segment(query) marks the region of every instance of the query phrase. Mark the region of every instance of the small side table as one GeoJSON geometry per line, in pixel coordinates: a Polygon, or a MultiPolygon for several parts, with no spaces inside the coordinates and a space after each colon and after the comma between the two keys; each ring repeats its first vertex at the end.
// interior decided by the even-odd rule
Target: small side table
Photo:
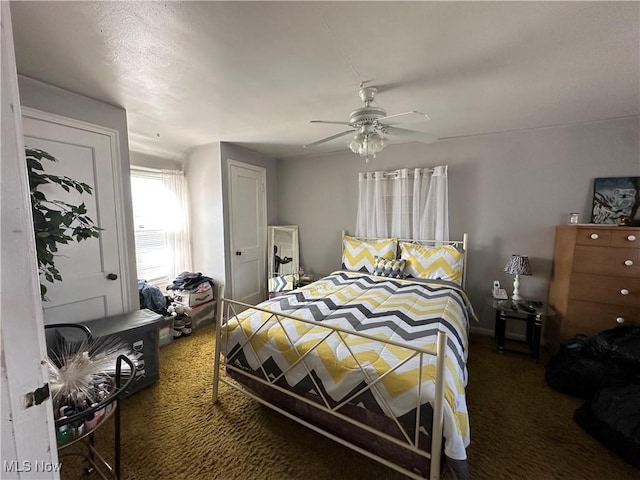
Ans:
{"type": "Polygon", "coordinates": [[[537,361],[539,357],[543,318],[546,316],[551,316],[555,313],[552,308],[542,302],[530,309],[522,307],[527,301],[516,302],[510,299],[502,300],[496,299],[491,296],[486,296],[486,303],[496,311],[495,318],[495,336],[500,354],[505,351],[516,353],[530,354],[537,361]],[[524,341],[508,339],[509,341],[523,343],[528,346],[529,352],[525,351],[505,348],[505,333],[507,320],[516,320],[526,322],[526,338],[524,341]]]}
{"type": "Polygon", "coordinates": [[[312,274],[305,274],[300,276],[298,283],[296,287],[297,288],[301,287],[306,286],[314,282],[314,275],[312,274]]]}

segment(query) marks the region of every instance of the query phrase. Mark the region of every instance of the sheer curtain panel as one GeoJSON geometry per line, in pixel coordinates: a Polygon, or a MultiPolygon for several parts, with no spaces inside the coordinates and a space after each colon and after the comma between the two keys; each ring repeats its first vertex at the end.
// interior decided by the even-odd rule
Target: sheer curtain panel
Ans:
{"type": "Polygon", "coordinates": [[[170,170],[151,170],[131,167],[131,179],[138,278],[160,285],[165,285],[183,271],[191,271],[191,258],[188,197],[185,178],[182,172],[170,170]]]}
{"type": "Polygon", "coordinates": [[[374,172],[359,172],[359,200],[357,216],[357,220],[356,235],[372,238],[382,238],[387,236],[387,214],[386,209],[387,183],[386,172],[380,171],[374,172]]]}
{"type": "Polygon", "coordinates": [[[421,240],[427,239],[449,241],[447,166],[439,166],[434,168],[401,169],[394,171],[359,172],[359,202],[357,216],[356,235],[375,238],[392,237],[421,240]]]}
{"type": "Polygon", "coordinates": [[[174,278],[182,272],[192,270],[192,264],[190,242],[190,218],[189,203],[186,180],[182,171],[162,170],[162,178],[164,185],[167,190],[176,201],[174,222],[169,222],[168,237],[167,239],[169,248],[173,253],[173,261],[170,267],[170,278],[174,278]]]}
{"type": "Polygon", "coordinates": [[[415,169],[413,203],[414,207],[413,238],[418,239],[429,239],[449,241],[448,189],[447,166],[439,166],[432,169],[415,169]]]}

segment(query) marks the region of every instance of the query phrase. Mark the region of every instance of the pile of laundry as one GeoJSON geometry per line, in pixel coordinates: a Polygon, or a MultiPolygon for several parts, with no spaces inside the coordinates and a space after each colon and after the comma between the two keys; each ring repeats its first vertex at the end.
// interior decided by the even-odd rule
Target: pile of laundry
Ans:
{"type": "Polygon", "coordinates": [[[185,271],[180,274],[167,286],[167,290],[182,291],[194,291],[199,286],[204,283],[208,283],[212,288],[214,285],[213,279],[199,272],[195,273],[185,271]]]}
{"type": "Polygon", "coordinates": [[[213,321],[215,300],[213,279],[198,272],[191,272],[185,271],[180,274],[166,287],[168,291],[172,292],[170,312],[174,317],[174,325],[173,332],[174,338],[191,335],[193,329],[207,320],[213,321]]]}

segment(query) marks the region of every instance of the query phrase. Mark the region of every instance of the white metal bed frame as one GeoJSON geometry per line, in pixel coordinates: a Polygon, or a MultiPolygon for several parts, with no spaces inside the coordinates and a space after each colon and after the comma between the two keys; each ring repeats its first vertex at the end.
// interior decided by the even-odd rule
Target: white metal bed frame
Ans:
{"type": "MultiPolygon", "coordinates": [[[[257,395],[238,383],[221,375],[220,368],[223,364],[226,369],[307,404],[325,413],[355,426],[390,442],[429,461],[429,480],[440,480],[443,433],[445,360],[447,335],[443,331],[438,332],[436,351],[425,349],[347,329],[272,311],[229,299],[224,298],[224,286],[220,286],[218,294],[219,301],[216,317],[216,336],[213,373],[213,402],[217,404],[219,395],[219,381],[237,390],[293,420],[331,439],[414,479],[423,479],[428,478],[367,450],[316,425],[284,409],[257,395]],[[416,397],[416,423],[413,438],[408,434],[395,417],[389,417],[398,427],[404,439],[399,439],[359,421],[353,419],[337,411],[352,399],[369,390],[373,393],[382,379],[415,357],[419,357],[418,379],[422,377],[425,355],[436,356],[435,397],[433,401],[433,422],[431,432],[431,453],[419,448],[421,392],[421,382],[418,382],[418,389],[416,397]],[[228,319],[249,308],[270,314],[257,330],[248,338],[238,351],[247,346],[252,349],[250,341],[268,321],[274,320],[279,324],[293,350],[298,354],[298,360],[291,365],[276,378],[270,378],[260,365],[264,378],[257,377],[232,364],[233,356],[226,358],[221,354],[222,341],[228,341],[227,335],[223,340],[222,329],[224,319],[228,319]],[[322,394],[311,374],[304,358],[335,334],[344,345],[364,375],[365,387],[347,399],[332,407],[322,394]],[[374,380],[368,375],[344,339],[344,335],[356,336],[385,344],[403,348],[412,353],[392,368],[374,380]],[[290,320],[324,328],[329,332],[307,352],[301,355],[282,325],[282,320],[290,320]],[[283,388],[276,384],[287,372],[302,363],[317,390],[323,404],[312,401],[301,395],[283,388]]],[[[464,234],[463,240],[446,242],[433,240],[423,241],[407,240],[415,243],[446,244],[462,245],[464,254],[463,285],[466,277],[466,257],[467,235],[464,234]]],[[[386,403],[381,395],[376,396],[386,403]]]]}

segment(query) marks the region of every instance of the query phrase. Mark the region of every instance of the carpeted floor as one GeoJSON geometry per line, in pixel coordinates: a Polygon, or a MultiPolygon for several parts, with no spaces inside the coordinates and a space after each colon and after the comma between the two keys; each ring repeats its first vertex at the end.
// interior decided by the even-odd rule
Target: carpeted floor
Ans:
{"type": "MultiPolygon", "coordinates": [[[[301,480],[306,479],[401,480],[404,476],[295,423],[222,384],[221,403],[213,406],[211,399],[214,326],[206,326],[196,331],[191,337],[180,339],[161,349],[161,381],[122,401],[122,480],[160,479],[193,480],[209,479],[230,480],[301,480]]],[[[513,354],[497,354],[492,337],[472,336],[469,363],[470,379],[467,391],[472,437],[468,452],[472,479],[585,479],[604,480],[640,478],[640,471],[622,460],[580,429],[572,419],[573,412],[583,401],[555,392],[545,384],[543,362],[537,364],[527,357],[513,354]]],[[[97,447],[111,461],[113,425],[111,421],[97,431],[97,447]]],[[[79,462],[71,458],[63,461],[63,479],[83,478],[79,462]]],[[[67,453],[76,447],[72,446],[61,452],[67,453]]]]}

